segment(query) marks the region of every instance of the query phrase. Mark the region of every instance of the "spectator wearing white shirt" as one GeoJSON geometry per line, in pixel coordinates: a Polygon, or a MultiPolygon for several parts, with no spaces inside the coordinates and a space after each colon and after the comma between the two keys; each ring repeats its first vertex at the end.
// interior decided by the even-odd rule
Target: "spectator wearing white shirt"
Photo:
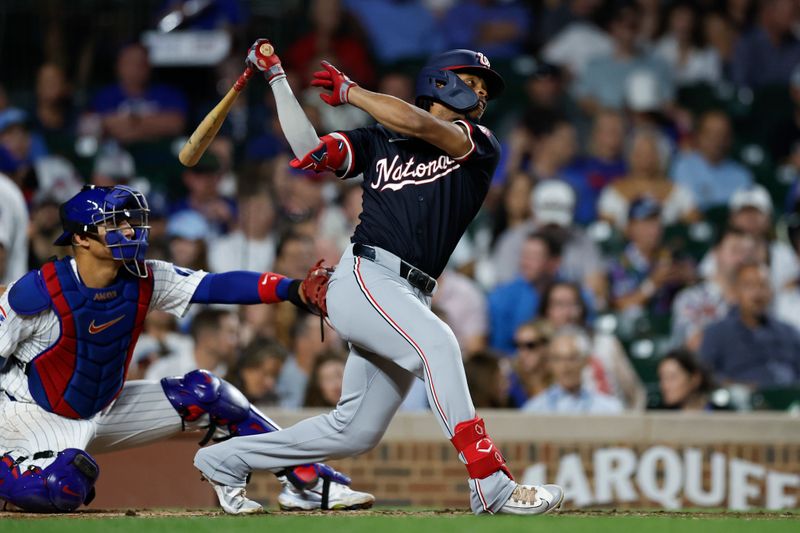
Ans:
{"type": "Polygon", "coordinates": [[[212,272],[222,272],[240,270],[263,271],[271,271],[275,258],[276,239],[274,234],[275,208],[272,200],[266,192],[260,192],[239,199],[238,229],[215,240],[208,251],[209,266],[212,272]]]}

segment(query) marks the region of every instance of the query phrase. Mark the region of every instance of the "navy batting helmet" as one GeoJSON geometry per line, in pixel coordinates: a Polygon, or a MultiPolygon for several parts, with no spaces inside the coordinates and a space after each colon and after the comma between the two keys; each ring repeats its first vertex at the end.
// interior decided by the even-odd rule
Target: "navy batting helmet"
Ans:
{"type": "Polygon", "coordinates": [[[465,49],[455,49],[431,57],[418,75],[416,83],[416,105],[424,107],[427,102],[434,101],[439,102],[456,111],[462,113],[474,109],[479,103],[478,97],[472,89],[454,73],[461,72],[472,73],[482,78],[487,86],[488,98],[492,99],[498,97],[504,90],[505,84],[501,76],[495,71],[491,69],[489,61],[483,53],[465,49]]]}
{"type": "Polygon", "coordinates": [[[73,235],[98,235],[98,226],[103,225],[105,229],[105,243],[112,253],[113,258],[123,262],[128,271],[140,277],[146,277],[147,271],[142,263],[148,246],[149,227],[149,207],[143,194],[127,186],[99,187],[87,185],[77,194],[60,206],[60,216],[64,231],[53,244],[63,246],[71,244],[73,235]],[[126,235],[125,229],[134,233],[126,235]]]}

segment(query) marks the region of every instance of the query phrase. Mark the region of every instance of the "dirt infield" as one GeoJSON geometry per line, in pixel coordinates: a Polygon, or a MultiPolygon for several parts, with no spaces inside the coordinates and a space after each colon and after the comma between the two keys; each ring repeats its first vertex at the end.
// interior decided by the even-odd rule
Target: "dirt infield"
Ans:
{"type": "MultiPolygon", "coordinates": [[[[604,517],[608,518],[628,516],[647,517],[706,519],[719,518],[736,518],[744,520],[800,520],[800,512],[778,512],[762,511],[750,512],[714,511],[705,510],[699,511],[628,510],[606,509],[596,510],[561,510],[557,515],[576,517],[599,518],[604,517]]],[[[79,512],[59,514],[58,518],[71,518],[88,520],[127,517],[152,518],[170,518],[205,517],[226,516],[222,511],[202,509],[155,509],[99,510],[87,509],[79,512]]],[[[379,509],[373,510],[337,512],[337,513],[355,517],[401,516],[418,517],[450,515],[452,516],[471,515],[470,511],[462,509],[424,510],[406,510],[379,509]]],[[[32,520],[51,518],[55,515],[9,511],[0,511],[0,519],[32,520]]],[[[268,515],[281,516],[325,515],[325,511],[303,513],[278,511],[268,511],[268,515]]]]}

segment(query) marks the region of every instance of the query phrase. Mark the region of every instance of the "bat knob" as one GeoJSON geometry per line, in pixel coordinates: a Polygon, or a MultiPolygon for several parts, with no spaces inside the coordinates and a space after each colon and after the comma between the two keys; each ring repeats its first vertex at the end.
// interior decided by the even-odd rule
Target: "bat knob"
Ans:
{"type": "Polygon", "coordinates": [[[274,47],[269,43],[262,43],[258,48],[258,53],[262,56],[267,57],[271,56],[274,52],[274,47]]]}

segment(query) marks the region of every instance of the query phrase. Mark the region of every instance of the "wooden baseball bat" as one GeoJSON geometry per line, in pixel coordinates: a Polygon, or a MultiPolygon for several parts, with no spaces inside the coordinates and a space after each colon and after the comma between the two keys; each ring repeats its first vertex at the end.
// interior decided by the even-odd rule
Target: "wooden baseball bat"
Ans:
{"type": "Polygon", "coordinates": [[[254,72],[253,68],[249,64],[228,92],[214,108],[210,111],[193,132],[188,140],[179,153],[179,159],[182,164],[188,167],[194,166],[199,160],[213,139],[214,139],[232,106],[254,72]]]}

